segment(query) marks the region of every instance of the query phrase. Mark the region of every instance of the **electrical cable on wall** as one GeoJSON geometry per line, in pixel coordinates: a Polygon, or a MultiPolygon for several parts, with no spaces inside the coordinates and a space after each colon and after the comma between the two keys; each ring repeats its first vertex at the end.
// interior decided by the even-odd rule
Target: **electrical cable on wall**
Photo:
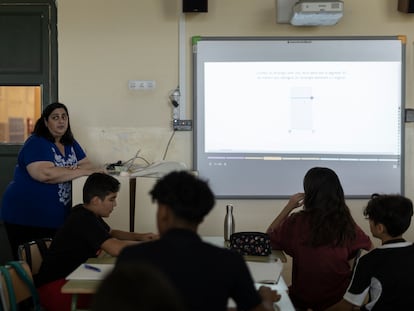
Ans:
{"type": "Polygon", "coordinates": [[[165,150],[164,154],[162,158],[162,160],[165,160],[169,147],[173,137],[174,137],[175,131],[173,131],[170,137],[165,150]]]}

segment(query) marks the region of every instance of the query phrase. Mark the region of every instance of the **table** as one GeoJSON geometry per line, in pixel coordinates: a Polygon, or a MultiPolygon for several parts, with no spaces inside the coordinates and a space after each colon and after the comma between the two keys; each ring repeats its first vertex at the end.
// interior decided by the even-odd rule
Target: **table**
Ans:
{"type": "MultiPolygon", "coordinates": [[[[275,290],[281,295],[281,299],[274,305],[276,305],[275,310],[286,311],[296,311],[289,297],[288,292],[288,288],[282,276],[281,275],[277,283],[278,284],[265,284],[255,283],[257,289],[262,285],[270,287],[275,290]]],[[[265,262],[279,260],[283,263],[287,261],[286,257],[283,251],[277,250],[272,250],[271,255],[262,257],[258,256],[244,256],[246,261],[261,261],[265,262]]],[[[214,236],[204,236],[201,238],[205,241],[220,247],[224,247],[228,248],[228,242],[224,241],[224,237],[214,236]]],[[[234,302],[230,301],[230,306],[234,306],[234,302]]]]}
{"type": "MultiPolygon", "coordinates": [[[[69,280],[61,289],[62,293],[72,294],[71,310],[73,311],[77,310],[77,294],[94,294],[101,281],[99,280],[69,280]]],[[[277,283],[278,284],[265,284],[255,283],[256,287],[258,288],[262,285],[270,287],[275,290],[281,295],[281,299],[275,304],[275,310],[286,311],[296,311],[287,293],[288,288],[282,276],[281,275],[277,283]]],[[[205,241],[221,247],[227,247],[223,237],[213,236],[205,236],[201,238],[205,241]]],[[[93,263],[108,264],[115,263],[117,257],[111,257],[107,256],[105,257],[88,259],[87,263],[93,263]]],[[[279,251],[272,251],[272,254],[268,257],[262,259],[262,261],[276,260],[278,259],[282,262],[286,262],[286,258],[283,252],[279,251]]],[[[252,259],[256,261],[258,260],[255,255],[254,258],[245,257],[246,261],[252,259]]],[[[229,306],[235,305],[230,299],[229,306]]]]}
{"type": "MultiPolygon", "coordinates": [[[[61,293],[72,294],[71,307],[71,311],[78,310],[77,307],[78,294],[95,294],[96,290],[100,283],[100,280],[68,280],[65,285],[61,289],[61,293]]],[[[91,258],[87,260],[87,263],[112,264],[114,264],[116,260],[116,257],[106,256],[105,257],[95,258],[91,258]]]]}

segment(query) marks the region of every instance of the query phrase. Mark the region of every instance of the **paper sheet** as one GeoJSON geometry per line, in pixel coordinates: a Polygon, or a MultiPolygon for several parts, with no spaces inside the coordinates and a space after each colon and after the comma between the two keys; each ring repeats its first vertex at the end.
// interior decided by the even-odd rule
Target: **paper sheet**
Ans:
{"type": "Polygon", "coordinates": [[[114,264],[95,264],[93,263],[88,265],[99,269],[100,271],[93,270],[85,268],[85,264],[82,264],[66,277],[66,280],[100,280],[104,278],[114,267],[114,264]]]}

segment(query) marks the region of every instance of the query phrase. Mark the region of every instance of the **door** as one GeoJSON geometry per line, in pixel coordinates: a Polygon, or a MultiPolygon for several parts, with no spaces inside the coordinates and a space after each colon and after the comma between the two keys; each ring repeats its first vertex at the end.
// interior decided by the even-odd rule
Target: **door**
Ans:
{"type": "MultiPolygon", "coordinates": [[[[39,116],[43,108],[52,102],[57,101],[57,25],[57,16],[55,0],[29,0],[25,1],[19,0],[0,0],[0,86],[7,91],[13,88],[20,87],[32,88],[37,91],[40,104],[30,108],[34,109],[33,116],[39,116]]],[[[0,98],[0,122],[9,135],[9,139],[3,139],[0,143],[0,199],[7,185],[11,181],[16,163],[17,155],[30,128],[30,119],[26,114],[28,109],[20,109],[25,115],[21,116],[15,114],[19,109],[15,109],[16,101],[0,98]],[[10,116],[9,111],[14,111],[10,116]],[[22,132],[27,134],[22,137],[22,132]]]]}

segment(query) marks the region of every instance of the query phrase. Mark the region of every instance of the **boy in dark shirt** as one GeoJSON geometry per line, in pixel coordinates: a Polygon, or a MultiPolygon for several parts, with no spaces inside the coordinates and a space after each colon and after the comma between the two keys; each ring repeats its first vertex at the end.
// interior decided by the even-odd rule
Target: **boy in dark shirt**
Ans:
{"type": "MultiPolygon", "coordinates": [[[[65,277],[90,258],[98,257],[103,250],[111,256],[117,256],[125,246],[138,243],[137,241],[153,240],[157,235],[150,233],[136,233],[112,229],[102,218],[110,215],[116,205],[116,200],[120,185],[117,179],[107,174],[101,173],[93,173],[87,179],[83,188],[83,203],[73,207],[71,213],[61,229],[56,234],[46,255],[36,279],[42,305],[49,311],[61,311],[70,310],[71,295],[61,293],[61,288],[65,283],[65,277]]],[[[84,297],[84,302],[79,301],[79,305],[88,304],[91,297],[84,297]]]]}
{"type": "Polygon", "coordinates": [[[137,263],[150,263],[157,268],[166,276],[176,289],[183,301],[187,310],[196,311],[216,311],[227,310],[228,299],[233,298],[239,310],[254,311],[274,310],[273,303],[281,298],[275,291],[271,291],[269,287],[262,287],[257,291],[245,261],[241,255],[224,248],[217,247],[203,241],[197,233],[198,226],[213,207],[215,203],[214,195],[206,182],[185,171],[170,173],[159,180],[150,192],[153,200],[157,202],[157,225],[160,236],[159,240],[125,248],[117,259],[116,267],[126,264],[137,263]]]}

